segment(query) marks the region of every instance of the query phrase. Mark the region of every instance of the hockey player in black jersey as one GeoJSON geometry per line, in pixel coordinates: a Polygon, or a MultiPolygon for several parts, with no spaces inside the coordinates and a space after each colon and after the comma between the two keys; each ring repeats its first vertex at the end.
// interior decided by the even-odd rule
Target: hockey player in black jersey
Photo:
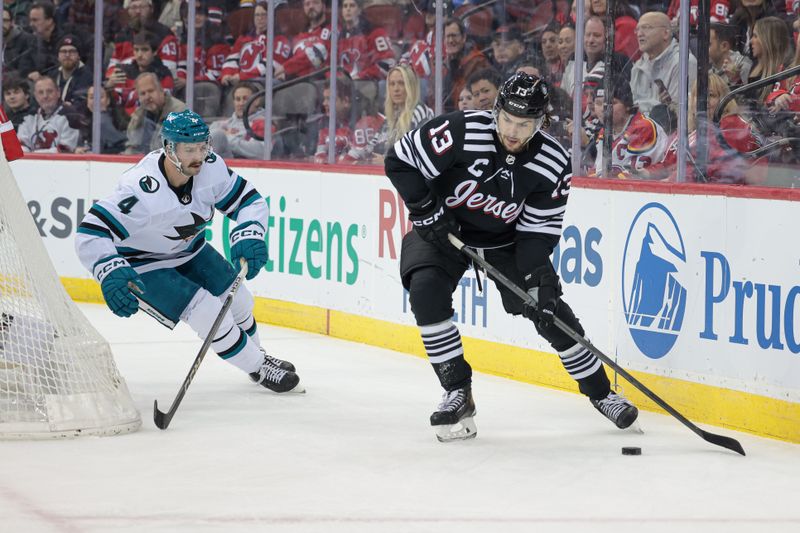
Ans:
{"type": "Polygon", "coordinates": [[[534,295],[540,307],[525,306],[517,296],[498,284],[505,311],[526,316],[560,356],[562,364],[594,406],[621,429],[630,426],[638,417],[638,409],[621,395],[613,392],[601,361],[553,325],[554,314],[583,336],[584,331],[571,308],[561,298],[560,281],[549,258],[559,240],[572,176],[570,157],[558,142],[542,130],[548,126],[549,86],[534,76],[517,73],[504,83],[497,97],[493,111],[460,111],[436,117],[397,141],[385,157],[385,172],[405,202],[414,229],[403,238],[399,270],[429,358],[444,390],[442,401],[430,419],[441,442],[475,437],[475,407],[471,390],[471,366],[465,361],[459,331],[453,322],[452,295],[469,264],[446,236],[452,232],[469,246],[479,250],[502,273],[534,295]]]}

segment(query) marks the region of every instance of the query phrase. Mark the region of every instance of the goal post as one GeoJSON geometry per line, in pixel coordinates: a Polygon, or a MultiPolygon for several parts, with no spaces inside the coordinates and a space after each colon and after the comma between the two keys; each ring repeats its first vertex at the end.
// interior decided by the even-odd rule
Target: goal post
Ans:
{"type": "Polygon", "coordinates": [[[141,419],[123,379],[117,370],[109,344],[93,327],[71,299],[62,285],[15,180],[3,150],[0,144],[0,439],[28,439],[70,437],[81,435],[113,435],[136,431],[141,425],[141,419]]]}

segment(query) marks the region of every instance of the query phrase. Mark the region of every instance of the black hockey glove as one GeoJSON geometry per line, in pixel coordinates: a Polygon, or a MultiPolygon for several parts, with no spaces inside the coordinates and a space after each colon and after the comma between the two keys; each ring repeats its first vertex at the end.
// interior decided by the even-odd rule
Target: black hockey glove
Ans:
{"type": "Polygon", "coordinates": [[[461,236],[459,226],[453,214],[444,204],[441,199],[432,192],[419,202],[407,204],[409,212],[409,219],[412,223],[415,230],[423,240],[435,245],[448,255],[460,257],[460,252],[448,241],[448,234],[451,233],[457,237],[461,236]]]}
{"type": "Polygon", "coordinates": [[[538,302],[537,307],[526,303],[523,306],[523,315],[533,321],[542,329],[552,326],[559,296],[561,292],[559,278],[550,264],[540,266],[524,277],[527,292],[538,302]]]}

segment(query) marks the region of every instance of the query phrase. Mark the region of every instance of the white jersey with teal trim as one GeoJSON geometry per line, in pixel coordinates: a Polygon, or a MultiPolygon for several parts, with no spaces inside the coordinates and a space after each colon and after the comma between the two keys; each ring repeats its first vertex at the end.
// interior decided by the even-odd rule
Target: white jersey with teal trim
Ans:
{"type": "Polygon", "coordinates": [[[163,149],[150,152],[136,165],[124,173],[114,193],[94,204],[78,227],[76,238],[76,250],[83,265],[100,281],[103,276],[94,267],[112,257],[123,256],[137,272],[142,273],[162,268],[172,268],[185,263],[195,256],[205,244],[205,228],[210,225],[216,208],[238,224],[251,222],[260,224],[266,234],[269,212],[266,202],[251,184],[227,167],[222,158],[212,152],[197,175],[191,178],[184,187],[175,189],[170,186],[163,169],[165,155],[163,149]]]}

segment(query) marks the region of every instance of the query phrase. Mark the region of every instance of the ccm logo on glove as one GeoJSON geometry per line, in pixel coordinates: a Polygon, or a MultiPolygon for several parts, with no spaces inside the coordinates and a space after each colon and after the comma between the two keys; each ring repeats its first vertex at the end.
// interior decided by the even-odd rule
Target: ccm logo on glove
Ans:
{"type": "Polygon", "coordinates": [[[412,220],[412,224],[419,227],[425,226],[429,226],[433,224],[438,221],[440,217],[444,216],[444,206],[442,205],[439,210],[434,213],[430,216],[423,219],[412,220]]]}

